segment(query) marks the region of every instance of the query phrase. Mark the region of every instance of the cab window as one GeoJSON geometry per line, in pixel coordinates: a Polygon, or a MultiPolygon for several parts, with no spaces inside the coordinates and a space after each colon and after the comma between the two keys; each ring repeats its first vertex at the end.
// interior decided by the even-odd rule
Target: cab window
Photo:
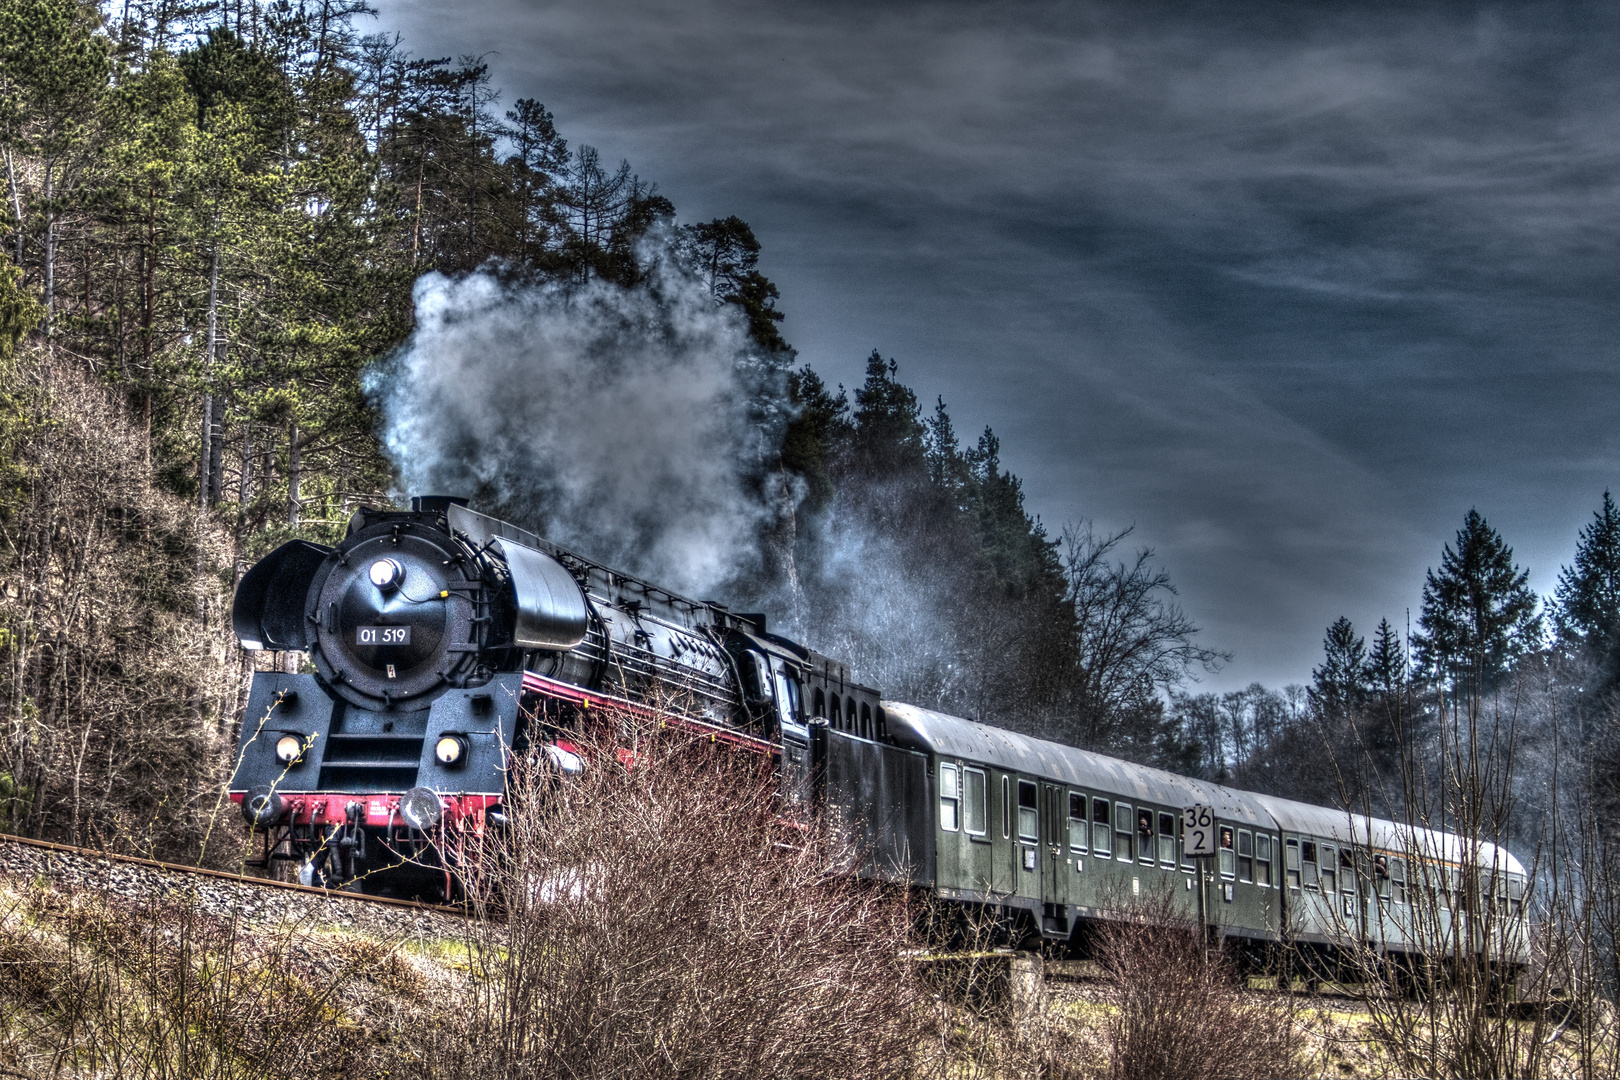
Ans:
{"type": "Polygon", "coordinates": [[[777,699],[782,721],[791,724],[803,722],[800,683],[796,676],[778,666],[776,674],[777,699]]]}

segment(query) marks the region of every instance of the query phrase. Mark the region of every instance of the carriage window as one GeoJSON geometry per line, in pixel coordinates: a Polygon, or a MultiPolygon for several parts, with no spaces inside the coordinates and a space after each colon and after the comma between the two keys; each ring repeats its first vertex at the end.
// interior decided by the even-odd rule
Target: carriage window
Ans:
{"type": "Polygon", "coordinates": [[[1314,890],[1319,887],[1318,877],[1317,846],[1313,841],[1303,841],[1301,847],[1301,859],[1303,871],[1303,884],[1306,889],[1314,890]]]}
{"type": "Polygon", "coordinates": [[[956,766],[941,764],[940,769],[940,826],[943,831],[954,832],[959,829],[959,807],[960,797],[958,783],[958,771],[956,766]]]}
{"type": "Polygon", "coordinates": [[[1001,832],[1004,840],[1010,838],[1011,832],[1011,806],[1010,777],[1003,775],[1001,779],[1001,832]]]}
{"type": "Polygon", "coordinates": [[[1397,904],[1403,904],[1407,903],[1406,882],[1406,864],[1404,859],[1397,858],[1392,861],[1391,868],[1391,875],[1393,902],[1397,904]]]}
{"type": "Polygon", "coordinates": [[[1324,894],[1333,894],[1337,889],[1337,860],[1336,849],[1331,846],[1323,845],[1320,850],[1320,869],[1321,887],[1324,894]]]}
{"type": "Polygon", "coordinates": [[[1379,854],[1374,857],[1374,874],[1376,881],[1377,894],[1381,898],[1387,900],[1390,896],[1390,887],[1389,864],[1386,855],[1379,854]]]}
{"type": "Polygon", "coordinates": [[[1140,860],[1150,864],[1154,861],[1155,851],[1154,812],[1146,808],[1139,808],[1137,812],[1137,849],[1140,860]]]}
{"type": "Polygon", "coordinates": [[[1298,841],[1294,839],[1288,839],[1285,845],[1285,875],[1287,884],[1290,889],[1296,890],[1300,889],[1300,855],[1298,841]]]}
{"type": "Polygon", "coordinates": [[[1083,852],[1087,850],[1088,817],[1087,812],[1087,798],[1083,794],[1070,792],[1069,797],[1069,820],[1070,846],[1072,851],[1083,852]]]}
{"type": "Polygon", "coordinates": [[[1253,882],[1253,835],[1247,830],[1239,830],[1237,834],[1237,860],[1238,880],[1245,882],[1253,882]]]}
{"type": "Polygon", "coordinates": [[[1176,815],[1162,812],[1158,816],[1158,854],[1160,863],[1164,866],[1169,867],[1175,865],[1175,840],[1177,820],[1176,815]]]}
{"type": "Polygon", "coordinates": [[[1341,890],[1346,893],[1355,893],[1357,889],[1355,862],[1351,850],[1340,848],[1339,853],[1339,871],[1341,882],[1341,890]]]}
{"type": "Polygon", "coordinates": [[[1272,837],[1262,834],[1256,837],[1256,877],[1258,884],[1269,887],[1273,884],[1272,869],[1272,837]]]}
{"type": "Polygon", "coordinates": [[[965,829],[970,835],[983,836],[988,830],[986,775],[982,769],[968,768],[964,770],[965,802],[965,829]]]}
{"type": "Polygon", "coordinates": [[[1018,826],[1020,840],[1034,841],[1038,839],[1038,815],[1037,785],[1031,782],[1019,781],[1018,786],[1018,826]]]}
{"type": "Polygon", "coordinates": [[[1111,855],[1109,805],[1107,800],[1099,798],[1093,800],[1093,817],[1092,846],[1094,855],[1105,856],[1111,855]]]}
{"type": "Polygon", "coordinates": [[[1234,859],[1234,833],[1233,826],[1219,826],[1218,835],[1218,859],[1221,876],[1225,878],[1232,878],[1235,872],[1234,859]]]}
{"type": "Polygon", "coordinates": [[[1132,857],[1132,847],[1131,842],[1133,823],[1131,807],[1127,803],[1116,802],[1114,815],[1115,843],[1115,857],[1121,861],[1130,861],[1132,857]]]}

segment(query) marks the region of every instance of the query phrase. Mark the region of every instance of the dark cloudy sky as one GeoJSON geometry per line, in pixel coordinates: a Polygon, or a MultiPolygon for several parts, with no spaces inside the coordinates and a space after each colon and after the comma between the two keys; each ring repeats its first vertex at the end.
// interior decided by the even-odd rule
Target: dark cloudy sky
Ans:
{"type": "Polygon", "coordinates": [[[534,96],[554,111],[563,134],[655,181],[688,221],[739,214],[766,246],[762,269],[782,286],[786,336],[829,381],[858,384],[866,354],[879,348],[928,402],[943,394],[964,434],[993,424],[1035,510],[1052,527],[1087,516],[1110,528],[1132,524],[1168,567],[1207,642],[1236,656],[1207,687],[1307,681],[1327,622],[1344,613],[1366,633],[1385,615],[1398,627],[1470,505],[1500,530],[1546,593],[1606,486],[1619,486],[1620,258],[1620,6],[1599,4],[1068,3],[836,2],[768,0],[381,0],[381,24],[417,55],[486,54],[503,100],[534,96]]]}

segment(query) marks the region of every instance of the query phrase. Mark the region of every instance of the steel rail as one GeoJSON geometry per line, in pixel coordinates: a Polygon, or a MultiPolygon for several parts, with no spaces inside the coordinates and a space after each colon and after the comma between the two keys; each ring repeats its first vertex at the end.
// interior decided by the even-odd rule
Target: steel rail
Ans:
{"type": "Polygon", "coordinates": [[[0,832],[0,842],[77,856],[88,859],[103,860],[165,872],[206,878],[259,888],[270,888],[340,900],[355,901],[410,910],[416,910],[466,919],[470,914],[466,907],[370,895],[251,876],[247,874],[168,862],[46,841],[0,832]]]}

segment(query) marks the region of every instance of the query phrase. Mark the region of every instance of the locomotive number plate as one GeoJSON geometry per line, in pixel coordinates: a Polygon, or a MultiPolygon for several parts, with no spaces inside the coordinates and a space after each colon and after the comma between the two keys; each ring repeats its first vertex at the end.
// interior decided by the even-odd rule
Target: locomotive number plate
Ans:
{"type": "Polygon", "coordinates": [[[357,628],[357,645],[410,645],[411,626],[364,626],[357,628]]]}

